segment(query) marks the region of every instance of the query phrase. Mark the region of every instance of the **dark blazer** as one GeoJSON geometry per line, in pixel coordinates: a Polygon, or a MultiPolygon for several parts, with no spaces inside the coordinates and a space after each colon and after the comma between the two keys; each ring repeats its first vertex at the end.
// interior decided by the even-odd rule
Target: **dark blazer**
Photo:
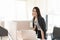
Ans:
{"type": "MultiPolygon", "coordinates": [[[[40,26],[44,33],[44,37],[46,40],[46,25],[45,21],[43,17],[39,17],[38,20],[38,22],[40,26]]],[[[42,38],[41,35],[41,31],[37,29],[37,26],[35,30],[36,32],[37,35],[38,33],[38,38],[42,38]]],[[[34,17],[33,19],[33,29],[34,27],[34,17]]]]}

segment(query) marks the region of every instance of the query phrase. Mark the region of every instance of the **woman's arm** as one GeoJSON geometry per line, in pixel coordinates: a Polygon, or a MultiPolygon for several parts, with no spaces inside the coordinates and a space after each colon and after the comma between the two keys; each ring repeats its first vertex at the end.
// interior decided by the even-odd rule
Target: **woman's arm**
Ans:
{"type": "Polygon", "coordinates": [[[42,29],[41,32],[42,40],[44,40],[44,33],[42,29]]]}

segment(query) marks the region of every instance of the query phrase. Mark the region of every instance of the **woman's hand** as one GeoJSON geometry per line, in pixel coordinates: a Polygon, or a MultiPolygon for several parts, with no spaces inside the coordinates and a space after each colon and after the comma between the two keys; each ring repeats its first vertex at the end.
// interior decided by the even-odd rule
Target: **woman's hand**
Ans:
{"type": "Polygon", "coordinates": [[[32,29],[35,31],[35,28],[32,29]]]}
{"type": "Polygon", "coordinates": [[[36,27],[35,25],[33,29],[35,32],[36,27]]]}
{"type": "Polygon", "coordinates": [[[44,39],[45,38],[41,39],[44,40],[44,39]]]}

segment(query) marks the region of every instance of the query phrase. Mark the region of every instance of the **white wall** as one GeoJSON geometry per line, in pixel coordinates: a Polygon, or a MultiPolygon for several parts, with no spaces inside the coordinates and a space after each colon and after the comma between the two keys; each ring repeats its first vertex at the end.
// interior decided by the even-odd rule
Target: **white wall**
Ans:
{"type": "Polygon", "coordinates": [[[23,20],[27,20],[27,16],[26,7],[26,1],[16,1],[16,10],[17,14],[16,12],[16,18],[15,19],[19,21],[23,20]]]}
{"type": "Polygon", "coordinates": [[[15,0],[0,0],[0,20],[4,20],[2,21],[9,20],[14,20],[15,18],[16,12],[15,9],[16,11],[15,6],[16,8],[15,4],[15,0]],[[14,16],[14,14],[15,14],[15,15],[14,16]]]}
{"type": "Polygon", "coordinates": [[[8,3],[7,5],[8,1],[7,3],[8,0],[0,0],[0,20],[4,20],[5,18],[5,14],[9,12],[7,12],[8,10],[8,3]]]}
{"type": "Polygon", "coordinates": [[[48,0],[47,3],[47,8],[48,20],[48,30],[50,33],[53,32],[53,27],[55,26],[60,27],[60,20],[59,22],[60,18],[60,7],[59,3],[60,5],[60,0],[48,0]]]}
{"type": "Polygon", "coordinates": [[[48,14],[53,14],[56,15],[54,14],[60,15],[60,7],[59,3],[60,5],[60,0],[48,0],[47,3],[47,10],[48,14]]]}

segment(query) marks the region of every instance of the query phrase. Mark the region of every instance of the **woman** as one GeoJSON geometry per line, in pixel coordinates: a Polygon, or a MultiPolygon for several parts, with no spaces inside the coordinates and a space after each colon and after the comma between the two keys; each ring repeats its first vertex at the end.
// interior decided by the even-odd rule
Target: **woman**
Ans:
{"type": "Polygon", "coordinates": [[[33,18],[33,30],[35,30],[38,37],[38,38],[43,40],[47,38],[45,37],[46,35],[46,25],[44,19],[41,15],[40,11],[38,7],[34,7],[32,12],[33,18]]]}

